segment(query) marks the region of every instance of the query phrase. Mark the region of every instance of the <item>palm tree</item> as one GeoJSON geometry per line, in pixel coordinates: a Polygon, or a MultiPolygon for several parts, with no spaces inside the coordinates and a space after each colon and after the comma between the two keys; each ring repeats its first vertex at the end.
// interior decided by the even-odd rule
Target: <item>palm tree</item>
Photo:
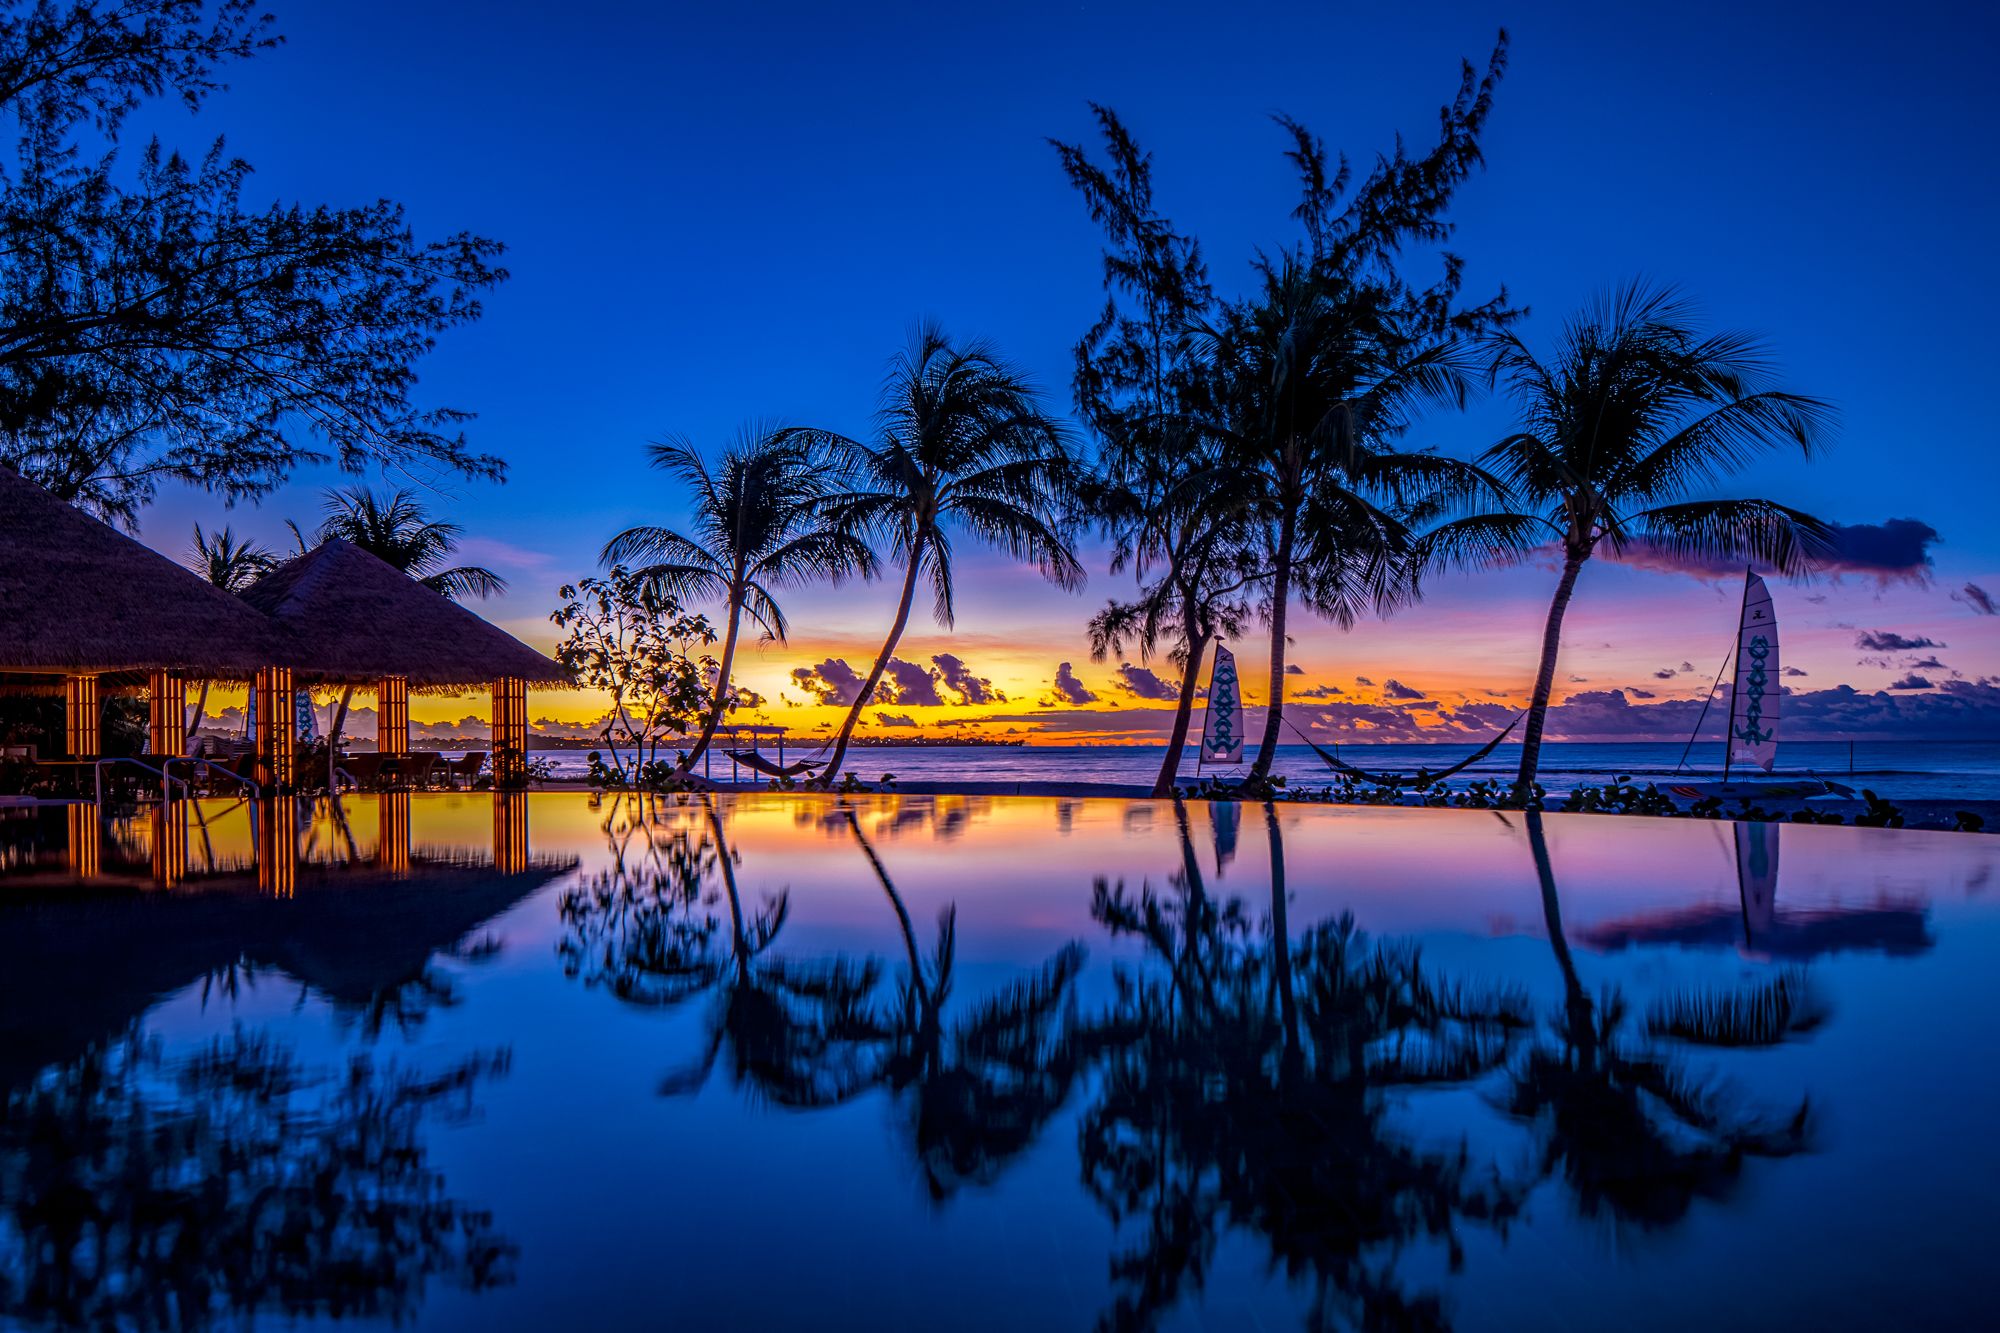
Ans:
{"type": "Polygon", "coordinates": [[[744,430],[713,472],[691,444],[679,438],[650,446],[651,462],[684,486],[692,497],[692,536],[659,526],[637,526],[620,533],[603,549],[604,562],[637,566],[634,573],[682,603],[711,596],[727,606],[727,624],[711,706],[695,745],[680,760],[679,773],[688,774],[706,751],[731,700],[731,673],[742,618],[747,612],[766,642],[784,642],[788,626],[772,592],[780,585],[824,579],[837,584],[850,574],[873,577],[877,562],[864,541],[827,523],[826,460],[808,442],[768,430],[744,430]]]}
{"type": "Polygon", "coordinates": [[[445,564],[464,532],[458,524],[431,518],[414,493],[399,488],[384,499],[362,485],[326,492],[323,508],[325,516],[315,536],[319,543],[338,538],[366,551],[446,597],[457,599],[467,596],[485,598],[506,592],[506,581],[491,570],[477,566],[449,566],[445,564]]]}
{"type": "MultiPolygon", "coordinates": [[[[279,562],[268,549],[253,542],[238,539],[229,525],[210,535],[197,523],[194,527],[193,542],[186,555],[187,565],[214,586],[230,593],[240,593],[279,562]]],[[[191,742],[201,726],[211,681],[203,679],[195,707],[186,727],[185,737],[191,742]]]]}
{"type": "Polygon", "coordinates": [[[1493,375],[1519,406],[1519,429],[1485,451],[1481,461],[1502,477],[1527,512],[1482,515],[1443,525],[1427,539],[1433,552],[1453,558],[1463,537],[1476,535],[1487,553],[1502,539],[1520,551],[1554,539],[1564,560],[1547,618],[1514,791],[1524,803],[1532,793],[1558,659],[1563,619],[1580,572],[1601,544],[1615,553],[1640,544],[1683,559],[1760,561],[1786,574],[1803,574],[1830,534],[1824,522],[1768,499],[1685,499],[1771,449],[1795,447],[1810,460],[1834,417],[1828,402],[1772,386],[1769,353],[1759,339],[1741,332],[1699,333],[1690,304],[1674,290],[1632,282],[1595,302],[1565,325],[1552,359],[1544,363],[1511,331],[1493,337],[1493,375]]]}
{"type": "MultiPolygon", "coordinates": [[[[479,566],[446,566],[464,530],[458,524],[431,518],[417,497],[406,489],[396,489],[385,500],[363,485],[326,492],[323,503],[324,518],[313,539],[319,544],[338,538],[358,547],[442,595],[455,600],[469,595],[484,598],[506,592],[506,581],[493,571],[479,566]]],[[[337,747],[355,688],[346,686],[328,730],[328,748],[337,747]]],[[[289,524],[304,555],[307,542],[296,523],[289,524]]]]}
{"type": "Polygon", "coordinates": [[[824,431],[797,431],[796,436],[829,447],[850,487],[829,504],[829,518],[839,529],[888,537],[906,572],[890,633],[840,728],[819,781],[830,782],[839,772],[855,725],[875,693],[907,625],[917,585],[927,574],[932,588],[934,617],[945,628],[954,623],[951,528],[957,525],[1020,560],[1033,562],[1049,580],[1068,591],[1082,587],[1084,573],[1071,547],[1067,509],[1075,489],[1074,464],[1061,426],[1043,410],[1031,384],[983,343],[954,344],[938,326],[920,326],[908,351],[897,358],[885,385],[872,444],[824,431]]]}
{"type": "Polygon", "coordinates": [[[1271,631],[1268,710],[1251,777],[1268,778],[1283,720],[1288,614],[1293,599],[1346,629],[1369,609],[1383,615],[1418,596],[1414,523],[1500,493],[1499,485],[1474,465],[1433,453],[1393,448],[1423,404],[1462,405],[1468,392],[1468,359],[1451,321],[1396,283],[1364,281],[1323,259],[1292,253],[1267,265],[1259,297],[1233,307],[1204,332],[1220,403],[1205,427],[1240,462],[1256,522],[1262,528],[1267,620],[1271,631]]]}

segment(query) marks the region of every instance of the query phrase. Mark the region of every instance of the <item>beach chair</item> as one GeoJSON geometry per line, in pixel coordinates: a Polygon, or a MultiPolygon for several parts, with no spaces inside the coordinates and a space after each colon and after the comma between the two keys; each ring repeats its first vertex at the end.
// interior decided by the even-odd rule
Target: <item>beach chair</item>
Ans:
{"type": "Polygon", "coordinates": [[[445,783],[454,790],[459,789],[461,782],[468,788],[474,784],[483,768],[487,757],[487,751],[470,751],[458,760],[447,762],[443,771],[445,783]]]}
{"type": "Polygon", "coordinates": [[[429,786],[437,768],[440,756],[436,751],[417,751],[405,757],[401,765],[402,778],[406,785],[421,789],[429,786]]]}
{"type": "Polygon", "coordinates": [[[342,756],[336,767],[351,779],[357,790],[372,790],[379,782],[385,756],[377,752],[359,752],[342,756]]]}

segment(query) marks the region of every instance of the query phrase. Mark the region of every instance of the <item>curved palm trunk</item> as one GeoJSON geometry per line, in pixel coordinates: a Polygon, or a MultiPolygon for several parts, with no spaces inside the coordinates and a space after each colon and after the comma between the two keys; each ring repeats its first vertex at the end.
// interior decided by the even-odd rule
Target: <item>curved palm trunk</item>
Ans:
{"type": "Polygon", "coordinates": [[[1564,982],[1565,1007],[1571,1039],[1586,1056],[1594,1055],[1596,1027],[1590,1001],[1580,979],[1561,921],[1559,896],[1546,839],[1542,811],[1528,810],[1525,815],[1530,846],[1540,886],[1546,930],[1564,982]]]}
{"type": "Polygon", "coordinates": [[[185,744],[190,750],[204,718],[205,708],[211,682],[205,678],[201,682],[197,701],[193,712],[185,727],[185,744]]]}
{"type": "Polygon", "coordinates": [[[1514,788],[1514,799],[1525,802],[1529,798],[1536,775],[1559,652],[1563,620],[1586,556],[1572,553],[1566,555],[1563,571],[1551,604],[1544,630],[1540,662],[1524,731],[1521,762],[1514,788]]]}
{"type": "Polygon", "coordinates": [[[328,730],[329,756],[336,751],[356,688],[352,685],[345,687],[328,730]]]}
{"type": "Polygon", "coordinates": [[[853,732],[861,714],[874,695],[906,627],[923,559],[925,539],[920,537],[912,546],[906,579],[902,589],[897,613],[888,636],[861,691],[853,703],[834,744],[833,752],[817,781],[829,785],[839,773],[853,732]]]}
{"type": "Polygon", "coordinates": [[[1270,858],[1273,949],[1273,982],[1277,989],[1283,1034],[1281,1074],[1287,1080],[1297,1079],[1303,1070],[1303,1053],[1297,997],[1293,985],[1283,842],[1278,813],[1274,804],[1267,801],[1264,805],[1270,858]]]}
{"type": "Polygon", "coordinates": [[[1288,515],[1284,525],[1274,565],[1271,619],[1272,636],[1266,724],[1249,777],[1253,779],[1267,778],[1274,761],[1282,720],[1286,657],[1286,628],[1294,536],[1292,521],[1288,515]]]}
{"type": "Polygon", "coordinates": [[[1167,745],[1167,751],[1153,789],[1153,797],[1160,799],[1170,798],[1174,793],[1178,768],[1191,725],[1191,713],[1202,663],[1210,637],[1206,634],[1190,635],[1187,647],[1185,668],[1180,690],[1174,724],[1167,745]]]}
{"type": "Polygon", "coordinates": [[[738,595],[731,598],[729,619],[722,655],[719,661],[719,673],[707,718],[694,745],[679,766],[677,776],[684,776],[691,772],[711,744],[727,702],[734,656],[739,634],[742,598],[738,595]]]}

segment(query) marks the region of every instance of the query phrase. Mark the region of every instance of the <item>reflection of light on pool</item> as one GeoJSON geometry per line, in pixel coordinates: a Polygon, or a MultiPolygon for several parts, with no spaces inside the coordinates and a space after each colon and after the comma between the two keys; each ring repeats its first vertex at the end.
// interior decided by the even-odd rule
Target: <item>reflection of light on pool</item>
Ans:
{"type": "MultiPolygon", "coordinates": [[[[236,1164],[216,1179],[275,1199],[292,1164],[402,1208],[351,1308],[438,1324],[678,1323],[798,1326],[837,1308],[859,1326],[1085,1326],[1156,1294],[1159,1325],[1299,1327],[1315,1308],[1357,1324],[1435,1309],[1461,1328],[1571,1322],[1845,1324],[1884,1311],[1919,1325],[1974,1322],[1984,1310],[1986,1185],[1995,1172],[1998,914],[1987,891],[2000,842],[1972,836],[1804,826],[1774,827],[1746,860],[1730,824],[1591,816],[1000,797],[739,795],[719,799],[408,793],[255,804],[213,800],[103,820],[74,805],[0,823],[0,1081],[48,1124],[124,1132],[128,1115],[190,1127],[179,1141],[236,1164]],[[1749,1004],[1761,1043],[1714,1048],[1647,1034],[1649,1015],[1720,1033],[1749,1004]],[[1795,1033],[1770,1008],[1775,982],[1810,987],[1816,1009],[1795,1033]],[[1702,1089],[1708,1124],[1664,1124],[1660,1091],[1702,1089]],[[373,1142],[412,1164],[405,1190],[376,1183],[373,1142]]],[[[199,1213],[171,1180],[100,1171],[69,1161],[79,1195],[115,1211],[133,1180],[184,1207],[176,1281],[259,1244],[233,1205],[199,1213]]],[[[57,1169],[0,1121],[0,1227],[31,1226],[16,1168],[57,1169]]],[[[282,1305],[253,1264],[221,1300],[235,1317],[282,1305]]],[[[302,1244],[289,1280],[309,1316],[334,1278],[302,1244]]],[[[0,1322],[27,1315],[14,1301],[28,1252],[0,1241],[0,1322]]],[[[125,1291],[82,1278],[91,1302],[125,1291]]]]}

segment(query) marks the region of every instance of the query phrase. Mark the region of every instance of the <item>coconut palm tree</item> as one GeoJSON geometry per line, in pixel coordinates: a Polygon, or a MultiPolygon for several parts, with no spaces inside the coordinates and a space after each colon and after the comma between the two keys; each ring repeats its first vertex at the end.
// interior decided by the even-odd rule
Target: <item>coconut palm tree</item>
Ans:
{"type": "Polygon", "coordinates": [[[671,476],[692,496],[691,536],[661,526],[627,528],[606,545],[602,557],[607,564],[628,565],[654,588],[684,603],[709,597],[724,601],[728,618],[711,705],[698,738],[679,763],[679,774],[689,774],[707,749],[732,699],[731,674],[742,618],[747,614],[767,642],[784,642],[788,626],[773,593],[779,586],[823,579],[838,584],[849,575],[874,576],[875,556],[863,540],[828,523],[826,459],[807,441],[765,428],[745,429],[713,470],[690,443],[680,438],[651,445],[651,463],[671,476]]]}
{"type": "Polygon", "coordinates": [[[446,566],[464,531],[458,524],[432,518],[412,491],[398,489],[384,499],[362,485],[327,492],[323,504],[324,517],[315,537],[319,543],[338,538],[366,551],[446,597],[457,599],[469,596],[485,598],[506,592],[506,581],[491,570],[478,566],[446,566]]]}
{"type": "MultiPolygon", "coordinates": [[[[238,539],[229,525],[214,534],[205,533],[198,522],[194,527],[193,542],[186,555],[186,564],[215,587],[231,593],[240,593],[278,563],[277,557],[266,548],[254,542],[238,539]]],[[[198,731],[203,718],[211,681],[203,679],[194,710],[186,726],[186,738],[191,741],[198,731]]]]}
{"type": "MultiPolygon", "coordinates": [[[[458,524],[432,518],[412,491],[397,488],[385,500],[363,485],[325,492],[322,521],[313,538],[315,544],[338,538],[358,547],[442,595],[455,600],[468,596],[484,598],[506,592],[506,580],[481,566],[446,566],[464,531],[458,524]]],[[[350,684],[343,691],[328,732],[328,746],[337,747],[355,690],[350,684]]],[[[302,556],[309,548],[306,537],[296,523],[288,523],[302,556]]]]}
{"type": "Polygon", "coordinates": [[[1742,332],[1701,333],[1691,304],[1675,290],[1633,282],[1611,292],[1568,321],[1550,358],[1544,361],[1512,331],[1492,338],[1493,376],[1517,404],[1519,427],[1481,456],[1518,497],[1524,512],[1485,514],[1442,525],[1426,539],[1431,552],[1446,559],[1461,556],[1461,539],[1477,539],[1481,559],[1502,543],[1524,550],[1555,542],[1564,562],[1546,620],[1514,794],[1524,803],[1532,794],[1557,664],[1564,616],[1583,567],[1602,545],[1616,553],[1639,545],[1685,560],[1763,562],[1786,574],[1805,573],[1830,534],[1822,521],[1768,499],[1687,499],[1770,450],[1795,447],[1808,460],[1818,453],[1835,414],[1828,402],[1774,386],[1769,351],[1759,339],[1742,332]]]}
{"type": "Polygon", "coordinates": [[[894,361],[882,394],[873,441],[864,442],[819,429],[795,434],[831,450],[850,488],[828,504],[835,527],[887,539],[904,567],[903,584],[891,629],[835,740],[820,782],[836,777],[862,710],[871,702],[907,625],[918,583],[928,576],[937,623],[953,625],[952,528],[959,528],[1023,561],[1034,563],[1046,578],[1068,591],[1080,588],[1085,575],[1072,549],[1068,509],[1076,487],[1076,471],[1062,426],[1043,409],[1031,384],[982,342],[956,344],[935,324],[919,327],[908,350],[894,361]]]}

